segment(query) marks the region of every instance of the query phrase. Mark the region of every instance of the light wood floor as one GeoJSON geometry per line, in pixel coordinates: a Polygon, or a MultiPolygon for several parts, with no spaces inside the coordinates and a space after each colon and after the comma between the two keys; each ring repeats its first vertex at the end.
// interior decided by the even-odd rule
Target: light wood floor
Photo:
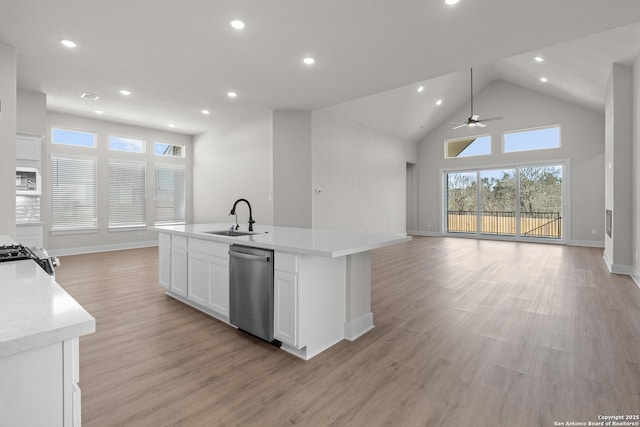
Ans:
{"type": "Polygon", "coordinates": [[[354,342],[342,342],[307,363],[258,341],[164,295],[157,283],[157,248],[65,257],[56,273],[58,282],[97,319],[97,332],[80,340],[83,426],[349,426],[553,426],[555,421],[597,421],[597,415],[640,414],[640,290],[629,277],[609,274],[602,259],[602,249],[459,239],[416,237],[412,242],[375,251],[372,260],[374,330],[354,342]]]}

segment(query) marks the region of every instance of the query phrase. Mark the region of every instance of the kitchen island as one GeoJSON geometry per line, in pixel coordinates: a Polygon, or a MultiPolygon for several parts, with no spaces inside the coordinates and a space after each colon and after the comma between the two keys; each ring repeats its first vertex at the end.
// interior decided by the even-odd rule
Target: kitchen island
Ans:
{"type": "Polygon", "coordinates": [[[371,250],[411,240],[407,235],[381,234],[257,225],[251,234],[240,236],[217,235],[210,232],[229,230],[234,224],[228,223],[156,226],[159,236],[159,281],[169,295],[229,324],[229,246],[233,244],[273,250],[275,259],[274,276],[274,337],[282,343],[281,349],[307,360],[342,340],[355,340],[374,327],[371,305],[371,250]]]}
{"type": "MultiPolygon", "coordinates": [[[[55,282],[54,278],[48,274],[33,260],[28,259],[0,263],[0,379],[0,425],[15,426],[80,426],[79,354],[78,337],[95,332],[95,319],[55,282]]],[[[0,244],[12,244],[13,240],[0,236],[0,244]]]]}

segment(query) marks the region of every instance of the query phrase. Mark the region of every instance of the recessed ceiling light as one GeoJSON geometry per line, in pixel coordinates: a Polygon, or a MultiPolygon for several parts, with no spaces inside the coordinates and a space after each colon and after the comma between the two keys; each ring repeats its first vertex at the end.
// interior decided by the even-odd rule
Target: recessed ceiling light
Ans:
{"type": "Polygon", "coordinates": [[[442,104],[443,101],[440,99],[436,101],[436,105],[438,106],[442,104]]]}
{"type": "Polygon", "coordinates": [[[231,98],[233,98],[237,97],[237,93],[232,91],[228,92],[227,91],[227,96],[231,98]]]}
{"type": "Polygon", "coordinates": [[[548,82],[548,79],[546,77],[542,77],[541,76],[540,81],[544,83],[548,82]]]}
{"type": "Polygon", "coordinates": [[[314,64],[315,60],[314,58],[310,57],[305,57],[303,60],[304,64],[309,65],[310,65],[314,64]]]}
{"type": "Polygon", "coordinates": [[[81,94],[81,98],[87,99],[95,101],[99,99],[99,95],[98,95],[85,92],[81,94]]]}
{"type": "Polygon", "coordinates": [[[424,87],[423,86],[419,86],[417,90],[418,93],[420,93],[424,91],[424,87]]]}
{"type": "Polygon", "coordinates": [[[174,128],[177,126],[175,124],[171,123],[167,125],[169,126],[167,127],[174,128]]]}
{"type": "Polygon", "coordinates": [[[453,5],[458,3],[460,1],[458,0],[445,0],[445,3],[448,5],[453,5]]]}
{"type": "Polygon", "coordinates": [[[235,19],[237,20],[231,20],[230,25],[235,29],[236,29],[240,30],[245,28],[245,24],[243,21],[235,19]]]}
{"type": "Polygon", "coordinates": [[[100,115],[104,114],[104,111],[102,110],[94,110],[94,112],[95,114],[100,115]]]}
{"type": "Polygon", "coordinates": [[[544,58],[540,56],[535,56],[534,59],[536,62],[543,62],[544,60],[544,58]]]}
{"type": "Polygon", "coordinates": [[[120,93],[125,96],[127,96],[131,94],[131,92],[130,91],[126,89],[122,89],[121,91],[120,89],[120,93]]]}
{"type": "Polygon", "coordinates": [[[201,110],[201,113],[204,115],[209,115],[211,113],[210,110],[206,109],[202,109],[204,110],[201,110]]]}
{"type": "Polygon", "coordinates": [[[62,45],[68,48],[73,48],[77,47],[77,43],[67,39],[61,39],[60,42],[62,45]]]}

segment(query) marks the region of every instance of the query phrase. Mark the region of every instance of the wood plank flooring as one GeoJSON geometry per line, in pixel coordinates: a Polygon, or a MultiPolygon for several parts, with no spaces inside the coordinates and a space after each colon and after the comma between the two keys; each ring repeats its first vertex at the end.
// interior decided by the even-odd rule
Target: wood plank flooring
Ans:
{"type": "Polygon", "coordinates": [[[166,296],[157,282],[157,248],[152,248],[65,257],[56,272],[57,281],[97,319],[97,333],[80,339],[83,426],[484,426],[553,426],[554,422],[597,421],[597,415],[640,414],[640,290],[629,277],[609,274],[603,261],[601,249],[448,238],[417,237],[411,242],[374,251],[372,258],[372,306],[376,328],[354,342],[343,341],[307,363],[248,336],[166,296]]]}

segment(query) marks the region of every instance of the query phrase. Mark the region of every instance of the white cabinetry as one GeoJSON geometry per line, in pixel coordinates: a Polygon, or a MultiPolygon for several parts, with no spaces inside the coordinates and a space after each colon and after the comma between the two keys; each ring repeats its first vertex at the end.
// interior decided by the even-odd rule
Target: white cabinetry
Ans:
{"type": "Polygon", "coordinates": [[[167,289],[170,289],[171,281],[171,235],[167,233],[159,233],[159,279],[160,285],[167,289]]]}
{"type": "Polygon", "coordinates": [[[204,307],[223,317],[223,320],[228,321],[229,311],[229,245],[190,238],[188,256],[188,293],[187,298],[191,301],[204,307]]]}
{"type": "Polygon", "coordinates": [[[188,275],[187,271],[188,259],[188,250],[187,237],[175,235],[172,236],[171,249],[171,262],[170,271],[171,283],[170,290],[176,294],[183,297],[187,297],[187,279],[188,275]]]}
{"type": "Polygon", "coordinates": [[[78,338],[29,350],[0,359],[0,397],[0,424],[10,426],[43,426],[80,427],[81,420],[79,379],[78,338]]]}
{"type": "Polygon", "coordinates": [[[41,167],[42,136],[18,133],[16,139],[16,241],[25,245],[43,247],[43,232],[40,216],[41,208],[40,204],[41,186],[40,171],[41,167]]]}
{"type": "Polygon", "coordinates": [[[33,166],[38,168],[41,161],[41,157],[42,143],[41,145],[42,136],[37,135],[23,134],[18,133],[16,137],[16,159],[36,162],[39,164],[33,166]]]}
{"type": "Polygon", "coordinates": [[[299,343],[298,331],[299,317],[298,302],[299,288],[298,257],[294,255],[275,252],[274,280],[274,338],[292,346],[297,347],[299,343]]]}

